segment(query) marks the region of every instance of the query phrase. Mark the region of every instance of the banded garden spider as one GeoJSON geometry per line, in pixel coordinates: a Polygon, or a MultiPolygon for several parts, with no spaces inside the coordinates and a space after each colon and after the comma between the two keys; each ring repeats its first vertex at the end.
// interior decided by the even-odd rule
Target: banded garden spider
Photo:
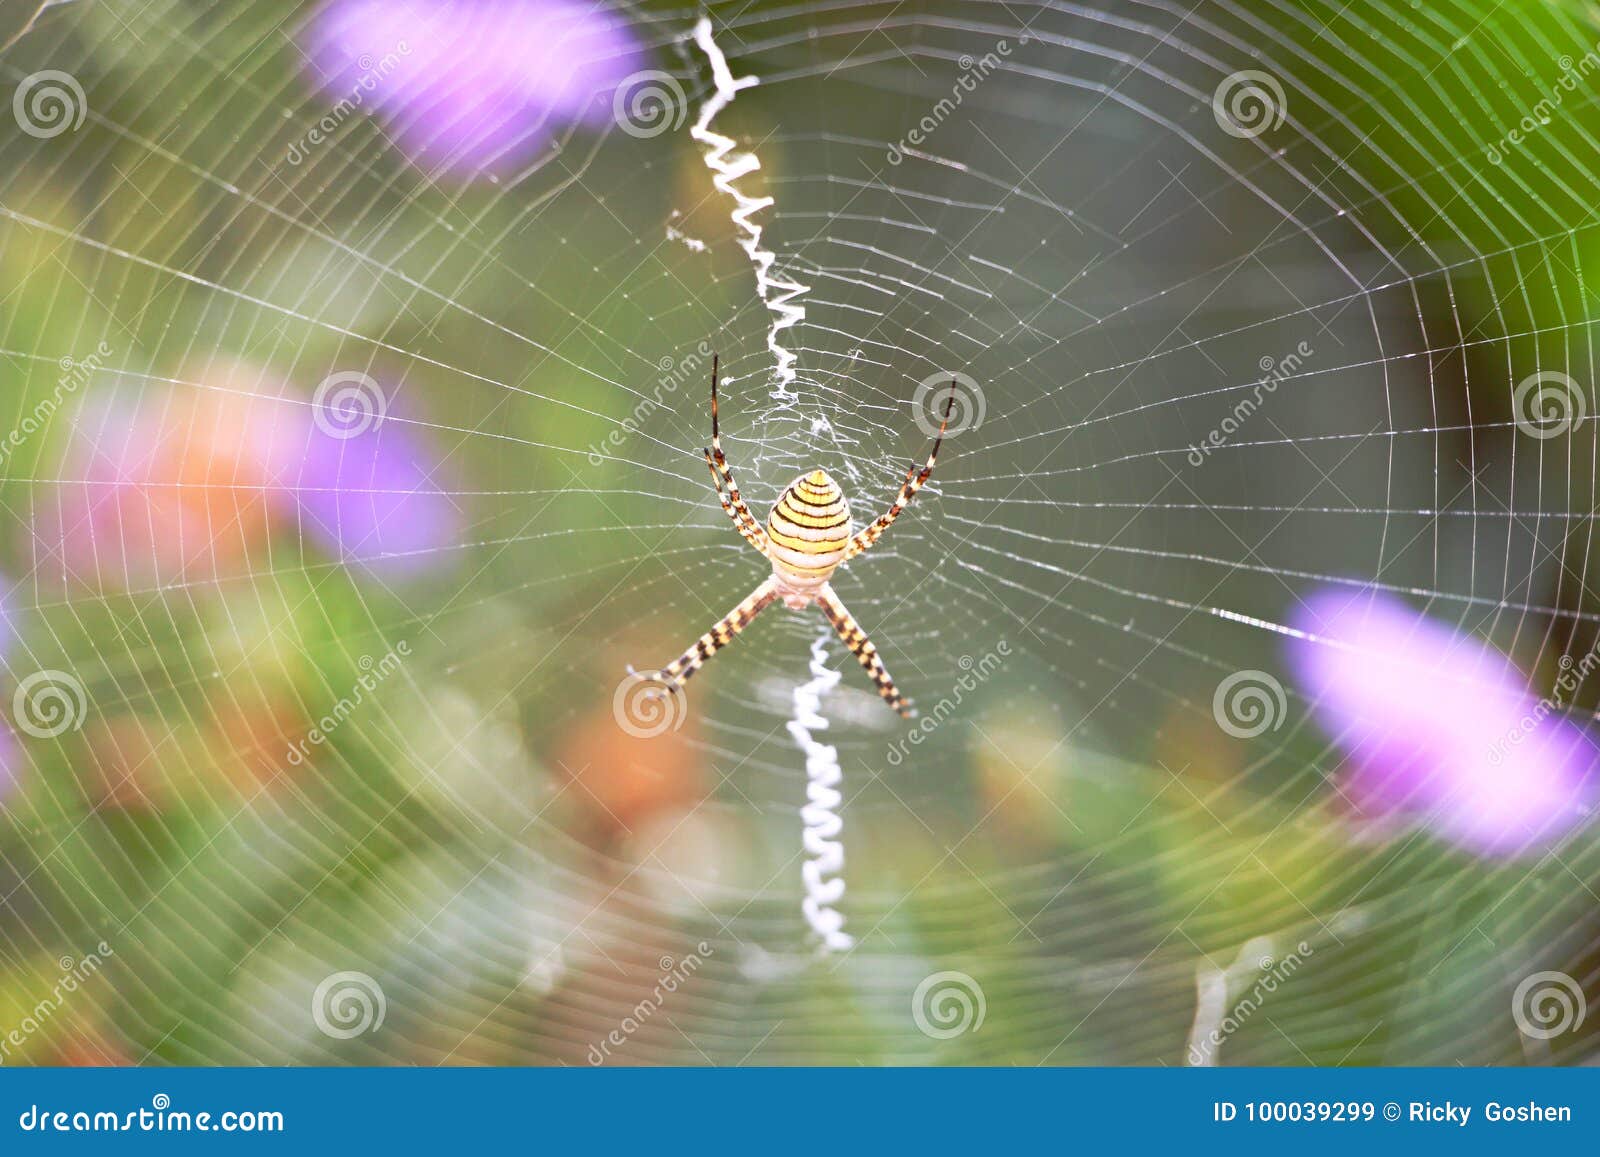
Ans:
{"type": "Polygon", "coordinates": [[[800,476],[783,491],[763,528],[744,502],[720,443],[718,412],[718,359],[714,354],[711,390],[712,445],[703,452],[722,506],[744,538],[772,563],[773,574],[654,678],[675,694],[712,656],[745,629],[761,611],[779,599],[790,609],[802,610],[815,602],[890,706],[907,719],[914,714],[910,701],[899,691],[872,642],[834,592],[828,581],[837,567],[869,549],[883,535],[930,477],[949,421],[956,383],[953,378],[938,435],[923,467],[912,466],[889,511],[855,534],[847,502],[839,485],[821,468],[800,476]]]}

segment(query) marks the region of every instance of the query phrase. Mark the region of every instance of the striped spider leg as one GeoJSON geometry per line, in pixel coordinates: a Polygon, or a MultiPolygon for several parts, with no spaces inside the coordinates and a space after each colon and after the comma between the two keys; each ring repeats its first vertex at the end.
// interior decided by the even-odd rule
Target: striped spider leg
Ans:
{"type": "Polygon", "coordinates": [[[845,561],[864,552],[877,542],[893,523],[931,476],[950,418],[957,382],[953,379],[939,430],[927,459],[920,471],[914,465],[908,469],[906,480],[888,511],[853,537],[845,555],[845,561]]]}
{"type": "Polygon", "coordinates": [[[767,554],[768,542],[765,532],[743,499],[721,446],[718,407],[719,356],[714,354],[711,390],[712,448],[702,450],[713,478],[719,500],[743,537],[760,552],[767,554]]]}
{"type": "Polygon", "coordinates": [[[902,694],[886,669],[874,645],[829,585],[825,584],[818,593],[817,600],[825,616],[850,651],[865,670],[888,705],[903,717],[910,718],[915,714],[911,701],[902,694]]]}
{"type": "Polygon", "coordinates": [[[744,600],[696,641],[685,653],[662,670],[659,677],[669,691],[677,691],[710,658],[742,631],[756,616],[780,596],[777,579],[770,577],[764,581],[744,600]]]}
{"type": "Polygon", "coordinates": [[[913,465],[889,510],[857,534],[841,487],[823,470],[811,470],[785,488],[763,528],[745,503],[721,446],[718,407],[719,360],[714,356],[712,380],[712,447],[703,450],[721,505],[743,537],[772,563],[773,574],[680,656],[652,678],[668,692],[677,692],[702,665],[743,631],[763,609],[780,600],[790,609],[801,611],[815,602],[891,708],[907,718],[914,714],[910,701],[899,690],[873,644],[828,583],[840,564],[866,551],[879,540],[931,476],[950,416],[956,383],[953,379],[939,432],[923,467],[913,465]]]}

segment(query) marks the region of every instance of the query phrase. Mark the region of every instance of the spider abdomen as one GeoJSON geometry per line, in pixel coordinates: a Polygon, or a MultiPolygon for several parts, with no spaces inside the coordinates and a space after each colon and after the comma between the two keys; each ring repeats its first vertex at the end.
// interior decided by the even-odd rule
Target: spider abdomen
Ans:
{"type": "Polygon", "coordinates": [[[825,471],[815,470],[795,480],[786,488],[769,516],[770,555],[775,573],[788,592],[809,592],[825,583],[843,559],[852,534],[849,510],[841,488],[825,471]]]}

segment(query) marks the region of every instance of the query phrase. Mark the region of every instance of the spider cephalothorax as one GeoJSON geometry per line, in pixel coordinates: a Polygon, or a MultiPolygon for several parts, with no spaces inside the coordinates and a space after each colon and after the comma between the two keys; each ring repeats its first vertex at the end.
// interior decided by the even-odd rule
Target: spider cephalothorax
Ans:
{"type": "Polygon", "coordinates": [[[839,485],[823,470],[815,469],[792,482],[776,502],[764,528],[753,515],[741,495],[721,446],[718,413],[718,360],[714,357],[712,381],[712,446],[703,451],[722,505],[744,538],[771,562],[774,574],[656,677],[670,691],[676,691],[713,655],[742,631],[764,609],[776,600],[797,611],[816,601],[838,634],[875,683],[881,696],[901,715],[913,715],[909,699],[900,693],[873,645],[828,584],[838,566],[873,546],[930,477],[951,412],[955,382],[933,447],[921,470],[913,465],[889,510],[860,532],[853,532],[848,504],[839,485]]]}

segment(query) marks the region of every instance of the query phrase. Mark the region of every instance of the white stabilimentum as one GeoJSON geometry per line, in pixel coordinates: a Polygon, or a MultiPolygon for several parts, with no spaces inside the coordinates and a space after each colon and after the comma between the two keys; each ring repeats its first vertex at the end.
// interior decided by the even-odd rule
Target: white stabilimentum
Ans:
{"type": "Polygon", "coordinates": [[[756,76],[733,77],[724,54],[714,41],[711,18],[701,17],[693,36],[711,64],[715,89],[702,106],[690,135],[705,147],[705,162],[714,174],[714,186],[734,200],[735,206],[730,218],[743,235],[739,243],[755,266],[758,295],[774,317],[768,331],[767,344],[776,361],[776,384],[774,398],[793,403],[796,355],[780,343],[778,334],[805,318],[805,308],[793,301],[809,288],[784,276],[774,276],[771,271],[776,254],[761,245],[762,228],[751,219],[754,214],[773,205],[773,197],[751,198],[739,190],[734,182],[762,167],[753,152],[735,152],[737,142],[710,129],[711,121],[733,100],[737,92],[760,82],[756,76]]]}
{"type": "Polygon", "coordinates": [[[813,678],[795,688],[793,695],[794,717],[786,726],[806,756],[808,803],[800,810],[804,825],[803,842],[807,858],[801,867],[806,896],[801,905],[808,922],[820,939],[823,951],[850,949],[855,941],[843,930],[844,918],[837,908],[845,893],[843,846],[839,839],[843,824],[837,810],[843,798],[838,786],[843,778],[835,746],[818,742],[812,732],[825,729],[829,725],[821,713],[821,697],[839,682],[840,674],[826,665],[829,632],[825,629],[813,644],[809,669],[813,678]]]}
{"type": "MultiPolygon", "coordinates": [[[[794,715],[787,727],[806,757],[808,803],[801,809],[806,859],[801,869],[806,893],[802,908],[824,951],[852,948],[854,940],[843,931],[844,918],[836,907],[844,895],[842,825],[837,809],[843,798],[838,789],[842,776],[835,747],[817,742],[812,733],[829,726],[821,713],[821,696],[839,682],[840,674],[825,665],[829,633],[826,627],[812,647],[811,680],[797,687],[793,696],[794,715]]],[[[711,122],[742,89],[758,84],[757,76],[734,78],[723,53],[714,40],[710,17],[702,17],[694,31],[695,40],[710,62],[715,87],[689,131],[705,148],[705,162],[714,175],[714,185],[736,203],[730,218],[741,233],[740,244],[755,266],[758,294],[773,316],[766,342],[776,361],[774,397],[792,403],[796,355],[779,342],[780,333],[805,318],[805,309],[793,301],[809,287],[772,273],[775,254],[761,245],[762,229],[751,217],[774,203],[771,197],[752,198],[740,191],[735,182],[760,169],[760,161],[751,151],[735,152],[737,142],[710,129],[711,122]]]]}

